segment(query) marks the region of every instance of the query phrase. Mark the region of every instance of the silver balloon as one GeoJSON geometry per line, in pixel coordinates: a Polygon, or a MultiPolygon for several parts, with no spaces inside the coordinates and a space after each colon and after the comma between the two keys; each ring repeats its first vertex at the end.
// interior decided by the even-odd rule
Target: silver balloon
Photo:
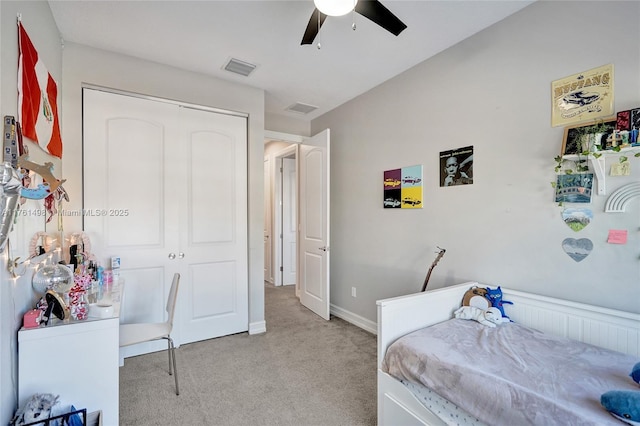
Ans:
{"type": "Polygon", "coordinates": [[[17,207],[22,186],[21,180],[16,169],[13,168],[9,162],[4,162],[0,168],[0,252],[3,251],[17,212],[17,207]]]}

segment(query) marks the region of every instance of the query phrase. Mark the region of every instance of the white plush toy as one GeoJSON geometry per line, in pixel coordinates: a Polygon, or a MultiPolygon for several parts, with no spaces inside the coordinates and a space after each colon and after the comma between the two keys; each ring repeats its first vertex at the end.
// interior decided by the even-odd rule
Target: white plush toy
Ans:
{"type": "Polygon", "coordinates": [[[455,318],[474,320],[484,325],[491,327],[496,327],[496,324],[499,324],[503,322],[501,313],[498,308],[492,307],[484,310],[474,306],[463,306],[455,311],[454,314],[455,318]]]}
{"type": "MultiPolygon", "coordinates": [[[[53,406],[58,403],[59,397],[52,394],[34,394],[30,399],[26,401],[25,405],[17,410],[15,415],[11,423],[13,425],[19,425],[30,424],[39,420],[44,420],[50,417],[53,406]]],[[[45,425],[44,422],[39,424],[45,425]]]]}

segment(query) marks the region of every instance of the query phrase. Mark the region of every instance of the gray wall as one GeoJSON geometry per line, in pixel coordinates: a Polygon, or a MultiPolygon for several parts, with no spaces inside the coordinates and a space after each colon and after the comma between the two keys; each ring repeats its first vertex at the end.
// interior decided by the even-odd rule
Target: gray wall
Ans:
{"type": "MultiPolygon", "coordinates": [[[[53,20],[47,1],[32,1],[26,2],[0,1],[0,36],[1,42],[0,71],[0,104],[2,115],[12,115],[17,117],[17,76],[18,54],[18,35],[16,21],[17,14],[21,12],[23,24],[43,61],[53,78],[60,84],[62,72],[62,48],[57,28],[53,20]]],[[[26,310],[32,308],[31,274],[27,274],[16,280],[12,279],[3,266],[0,271],[0,423],[7,424],[13,415],[17,406],[17,330],[22,326],[22,316],[26,310]]],[[[36,146],[28,143],[30,150],[30,159],[36,162],[53,161],[55,170],[60,170],[60,161],[46,154],[36,146]]],[[[6,249],[0,256],[1,265],[6,265],[8,251],[6,249]]],[[[12,258],[16,257],[16,253],[12,252],[12,258]]],[[[16,226],[20,226],[19,218],[16,226]]]]}
{"type": "MultiPolygon", "coordinates": [[[[633,200],[625,213],[603,213],[607,196],[593,195],[592,203],[572,206],[590,208],[595,215],[591,225],[577,234],[564,224],[550,182],[555,180],[553,157],[559,154],[564,129],[550,127],[551,81],[613,62],[615,69],[615,111],[640,107],[640,2],[538,2],[311,122],[312,135],[325,128],[331,128],[331,304],[368,320],[376,321],[375,300],[419,291],[439,245],[448,251],[434,270],[428,288],[437,288],[469,280],[640,313],[640,199],[633,200]],[[382,171],[418,164],[424,167],[423,210],[382,209],[382,171]],[[439,151],[474,145],[474,181],[473,185],[439,188],[439,151]],[[566,238],[590,238],[595,246],[590,256],[578,264],[563,252],[561,242],[566,238]],[[606,244],[609,229],[628,229],[629,240],[626,245],[606,244]],[[351,297],[351,286],[357,287],[357,298],[351,297]]],[[[631,157],[632,177],[608,177],[609,192],[640,179],[640,159],[631,157]]]]}

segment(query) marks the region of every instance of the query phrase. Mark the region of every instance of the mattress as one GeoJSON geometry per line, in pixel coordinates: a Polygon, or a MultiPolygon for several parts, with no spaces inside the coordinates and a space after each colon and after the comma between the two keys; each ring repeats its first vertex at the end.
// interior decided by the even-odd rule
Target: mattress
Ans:
{"type": "Polygon", "coordinates": [[[382,364],[382,369],[393,377],[426,387],[484,423],[495,425],[621,425],[620,421],[611,416],[599,403],[601,394],[610,390],[638,390],[637,384],[630,379],[629,373],[639,358],[587,344],[551,335],[514,323],[504,323],[493,329],[473,321],[453,319],[416,331],[400,338],[389,347],[382,364]]]}
{"type": "Polygon", "coordinates": [[[418,399],[420,403],[444,422],[447,426],[487,426],[476,418],[467,413],[459,407],[439,395],[427,387],[414,383],[403,380],[399,381],[418,399]]]}

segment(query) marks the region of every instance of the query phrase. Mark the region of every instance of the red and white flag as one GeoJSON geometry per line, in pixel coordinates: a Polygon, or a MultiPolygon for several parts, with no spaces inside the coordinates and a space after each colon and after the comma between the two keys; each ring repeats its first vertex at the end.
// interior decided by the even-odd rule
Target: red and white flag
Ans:
{"type": "Polygon", "coordinates": [[[18,120],[21,124],[23,136],[37,142],[42,149],[57,157],[62,158],[62,142],[60,134],[57,101],[57,85],[43,63],[39,60],[37,52],[21,23],[18,23],[19,33],[18,95],[18,120]]]}

